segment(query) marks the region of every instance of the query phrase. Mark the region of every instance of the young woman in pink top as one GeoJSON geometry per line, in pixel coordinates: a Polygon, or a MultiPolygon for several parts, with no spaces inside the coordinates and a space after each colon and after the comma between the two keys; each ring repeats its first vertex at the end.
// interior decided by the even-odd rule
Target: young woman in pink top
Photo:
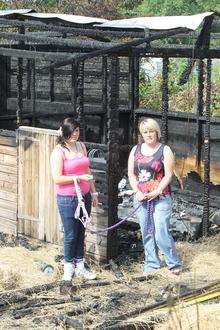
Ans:
{"type": "Polygon", "coordinates": [[[95,274],[85,268],[83,259],[84,257],[84,248],[85,228],[79,219],[74,218],[75,211],[78,204],[77,199],[76,190],[74,184],[74,180],[76,179],[80,187],[84,200],[86,209],[89,215],[91,211],[91,205],[97,206],[98,202],[97,194],[94,183],[91,179],[91,171],[89,167],[90,164],[87,155],[86,147],[82,142],[78,141],[79,137],[79,123],[72,118],[66,118],[63,122],[60,129],[60,133],[57,140],[57,145],[52,152],[51,157],[51,166],[52,174],[56,189],[57,197],[57,203],[64,230],[64,274],[62,279],[65,281],[71,281],[74,271],[76,276],[80,276],[86,279],[95,279],[95,274]]]}

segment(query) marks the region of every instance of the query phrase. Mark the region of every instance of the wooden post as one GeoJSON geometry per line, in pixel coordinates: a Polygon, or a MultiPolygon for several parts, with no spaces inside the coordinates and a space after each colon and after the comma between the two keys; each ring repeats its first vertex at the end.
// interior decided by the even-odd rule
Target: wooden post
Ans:
{"type": "Polygon", "coordinates": [[[209,229],[209,196],[210,190],[209,192],[210,184],[210,117],[211,95],[211,77],[212,63],[211,59],[207,59],[207,65],[206,90],[205,111],[205,116],[206,122],[205,120],[204,141],[204,182],[203,201],[203,205],[204,205],[203,209],[202,230],[202,232],[203,236],[207,236],[209,229]]]}
{"type": "Polygon", "coordinates": [[[77,104],[78,104],[77,108],[78,116],[78,120],[80,124],[80,137],[84,142],[85,140],[85,129],[84,110],[84,61],[83,61],[78,64],[78,74],[77,85],[78,89],[77,96],[77,104]]]}
{"type": "Polygon", "coordinates": [[[36,122],[35,112],[36,110],[36,70],[35,59],[32,59],[31,62],[32,75],[31,84],[31,93],[32,107],[32,111],[33,115],[32,120],[32,126],[35,126],[36,122]]]}
{"type": "Polygon", "coordinates": [[[197,101],[196,109],[197,119],[197,166],[199,167],[201,164],[202,143],[203,138],[202,125],[201,120],[200,122],[199,117],[203,115],[204,101],[203,101],[204,81],[204,64],[202,59],[200,59],[198,63],[198,82],[197,101]]]}
{"type": "Polygon", "coordinates": [[[77,114],[77,92],[78,94],[77,86],[77,82],[78,70],[77,63],[74,62],[71,66],[71,101],[73,109],[73,116],[76,116],[77,114]]]}
{"type": "MultiPolygon", "coordinates": [[[[107,171],[108,193],[108,227],[116,223],[118,219],[117,213],[118,209],[118,189],[119,167],[119,143],[118,145],[119,136],[118,138],[119,121],[119,60],[117,56],[111,56],[110,73],[109,82],[110,86],[109,91],[108,118],[108,144],[107,171]]],[[[117,246],[116,241],[117,233],[114,229],[113,231],[108,232],[107,249],[107,258],[109,259],[117,255],[117,246]]]]}
{"type": "Polygon", "coordinates": [[[50,67],[49,75],[50,79],[50,102],[54,102],[55,98],[54,87],[54,68],[50,67]]]}
{"type": "Polygon", "coordinates": [[[2,113],[7,111],[7,105],[8,89],[9,85],[8,87],[9,67],[9,63],[8,58],[4,56],[0,56],[0,112],[2,113]]]}
{"type": "Polygon", "coordinates": [[[135,115],[135,111],[139,106],[139,63],[139,55],[135,53],[134,49],[132,52],[129,58],[129,106],[130,114],[129,123],[131,128],[129,132],[129,143],[134,144],[132,143],[136,143],[138,128],[138,117],[136,113],[135,115]]]}
{"type": "Polygon", "coordinates": [[[162,143],[166,144],[168,140],[168,118],[167,116],[169,108],[169,97],[168,82],[169,62],[169,58],[165,57],[163,59],[162,80],[163,78],[162,85],[162,118],[161,136],[162,134],[161,139],[162,143]]]}
{"type": "Polygon", "coordinates": [[[108,93],[108,86],[107,88],[108,80],[108,65],[107,56],[103,56],[102,59],[102,106],[103,114],[101,119],[101,123],[100,134],[102,138],[101,144],[102,143],[107,143],[107,111],[108,93]]]}

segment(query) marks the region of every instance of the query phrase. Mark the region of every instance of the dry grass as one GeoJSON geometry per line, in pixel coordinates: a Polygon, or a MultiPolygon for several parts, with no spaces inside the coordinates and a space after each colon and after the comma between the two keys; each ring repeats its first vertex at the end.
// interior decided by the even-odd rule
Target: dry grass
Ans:
{"type": "MultiPolygon", "coordinates": [[[[193,243],[183,242],[178,242],[177,247],[178,253],[180,254],[184,264],[184,272],[179,276],[175,276],[166,268],[160,269],[154,277],[150,280],[142,282],[137,282],[131,281],[132,277],[142,275],[143,259],[142,255],[136,260],[125,258],[119,263],[120,269],[125,276],[121,284],[113,284],[109,286],[83,289],[76,292],[76,295],[81,297],[81,301],[78,306],[84,306],[96,301],[100,301],[100,306],[98,310],[94,309],[87,313],[80,315],[80,319],[87,325],[101,322],[110,316],[112,316],[129,311],[139,306],[147,305],[155,302],[155,297],[160,296],[161,292],[165,290],[167,294],[178,294],[181,285],[185,285],[190,289],[201,287],[220,278],[220,265],[219,261],[220,247],[220,235],[198,242],[193,243]]],[[[0,262],[0,291],[12,290],[18,288],[31,287],[35,285],[52,282],[60,279],[62,275],[62,264],[55,263],[54,257],[61,252],[59,247],[51,244],[46,244],[42,243],[38,251],[30,251],[23,247],[0,247],[0,253],[1,257],[0,262]],[[40,269],[40,264],[39,260],[46,262],[54,267],[54,273],[50,274],[43,273],[40,269]]],[[[199,329],[217,330],[219,305],[215,304],[212,309],[211,305],[202,310],[200,304],[198,310],[193,307],[187,307],[171,313],[166,323],[159,325],[161,330],[164,329],[194,329],[199,323],[199,329]],[[213,329],[210,325],[210,316],[213,321],[213,329]],[[205,313],[206,310],[213,312],[205,313]]],[[[16,320],[11,317],[9,313],[5,313],[0,322],[0,329],[12,329],[19,327],[22,329],[38,329],[41,327],[45,329],[54,329],[54,324],[50,324],[45,315],[51,316],[61,313],[59,309],[52,306],[48,306],[37,312],[37,317],[43,317],[44,319],[40,326],[32,322],[32,318],[36,315],[25,316],[20,320],[16,320]]],[[[95,270],[99,279],[107,279],[111,281],[115,279],[114,273],[103,266],[92,265],[93,270],[95,270]]],[[[36,296],[38,300],[41,295],[52,296],[56,299],[60,297],[58,289],[42,293],[36,296]]],[[[62,307],[62,313],[74,307],[71,302],[62,307]]],[[[73,284],[81,281],[74,278],[73,284]]],[[[62,329],[62,326],[57,326],[56,329],[62,329]]]]}
{"type": "Polygon", "coordinates": [[[214,304],[196,305],[192,306],[182,309],[178,308],[175,310],[170,312],[169,316],[165,323],[156,326],[155,329],[160,330],[220,330],[220,303],[214,304]]]}

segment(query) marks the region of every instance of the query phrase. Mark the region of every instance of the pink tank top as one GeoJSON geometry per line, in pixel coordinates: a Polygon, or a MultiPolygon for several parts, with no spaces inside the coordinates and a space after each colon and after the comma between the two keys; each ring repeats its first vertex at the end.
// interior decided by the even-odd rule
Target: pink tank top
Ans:
{"type": "MultiPolygon", "coordinates": [[[[74,175],[81,175],[87,173],[87,171],[90,165],[89,158],[85,156],[75,157],[70,159],[66,158],[64,151],[60,148],[60,152],[62,153],[63,159],[63,167],[62,174],[65,175],[69,176],[74,175]]],[[[57,184],[56,187],[56,192],[58,195],[69,196],[76,196],[76,193],[74,183],[69,183],[71,184],[57,184]]],[[[84,181],[80,180],[79,183],[80,188],[83,195],[87,194],[90,190],[90,182],[88,181],[84,181]]]]}

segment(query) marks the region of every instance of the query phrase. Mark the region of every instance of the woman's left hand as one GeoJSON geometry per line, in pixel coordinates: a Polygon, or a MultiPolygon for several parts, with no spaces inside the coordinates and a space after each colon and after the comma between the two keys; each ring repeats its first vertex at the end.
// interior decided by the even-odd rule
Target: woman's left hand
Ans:
{"type": "Polygon", "coordinates": [[[92,203],[93,207],[97,207],[98,205],[98,197],[97,196],[93,196],[92,199],[92,203]]]}
{"type": "Polygon", "coordinates": [[[161,193],[162,192],[158,189],[156,189],[152,191],[146,194],[145,193],[145,198],[149,201],[154,199],[158,197],[161,193]]]}

